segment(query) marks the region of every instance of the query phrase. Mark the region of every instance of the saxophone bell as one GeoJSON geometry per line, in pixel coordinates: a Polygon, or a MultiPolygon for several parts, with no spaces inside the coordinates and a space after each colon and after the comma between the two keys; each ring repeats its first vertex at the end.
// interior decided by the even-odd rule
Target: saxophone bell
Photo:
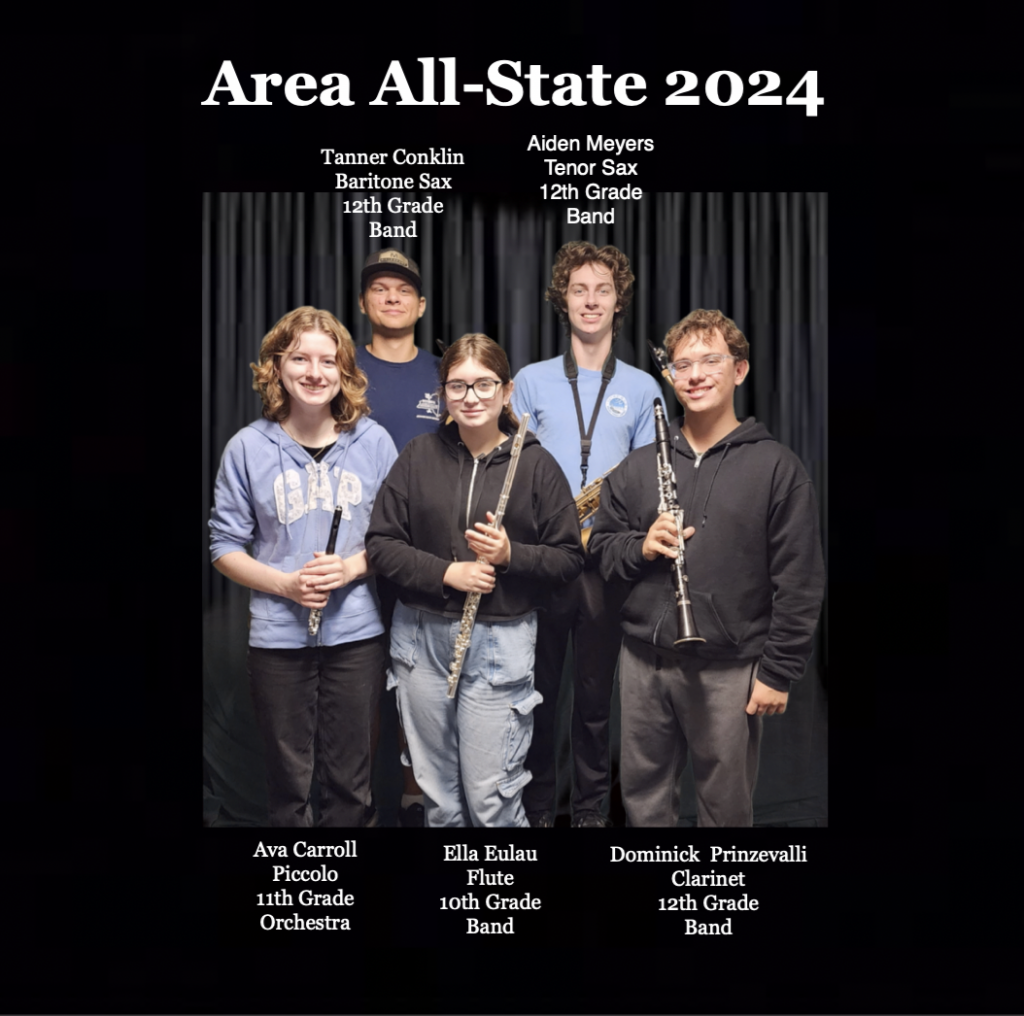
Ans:
{"type": "Polygon", "coordinates": [[[600,506],[600,489],[603,482],[606,478],[617,466],[613,466],[603,474],[581,489],[574,499],[578,515],[578,520],[581,527],[581,537],[585,549],[592,531],[590,527],[583,528],[583,524],[595,515],[600,506]]]}

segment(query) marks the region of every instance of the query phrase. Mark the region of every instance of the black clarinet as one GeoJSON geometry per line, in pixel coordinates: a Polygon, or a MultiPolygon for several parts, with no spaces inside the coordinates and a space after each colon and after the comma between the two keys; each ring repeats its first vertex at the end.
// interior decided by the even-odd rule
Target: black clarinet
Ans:
{"type": "MultiPolygon", "coordinates": [[[[325,554],[330,555],[334,553],[337,536],[344,509],[343,504],[338,504],[335,508],[325,554]]],[[[322,608],[312,608],[308,624],[308,632],[312,637],[318,633],[322,615],[322,608]]]]}
{"type": "Polygon", "coordinates": [[[660,398],[654,398],[659,496],[658,515],[667,512],[672,514],[678,532],[679,544],[677,556],[671,561],[676,602],[678,638],[673,642],[676,646],[689,642],[707,642],[697,632],[691,609],[683,546],[684,514],[678,503],[676,479],[671,463],[671,449],[665,412],[660,398]]]}
{"type": "Polygon", "coordinates": [[[654,346],[648,339],[647,343],[658,370],[663,377],[670,386],[674,386],[674,381],[666,353],[661,349],[654,346]]]}

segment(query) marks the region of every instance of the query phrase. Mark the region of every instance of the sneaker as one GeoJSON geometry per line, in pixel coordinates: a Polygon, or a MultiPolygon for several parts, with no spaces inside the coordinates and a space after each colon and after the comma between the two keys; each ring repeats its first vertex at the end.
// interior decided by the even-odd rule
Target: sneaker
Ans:
{"type": "Polygon", "coordinates": [[[535,828],[550,828],[554,827],[554,819],[551,811],[544,810],[540,812],[528,813],[527,817],[530,827],[535,828]]]}
{"type": "Polygon", "coordinates": [[[600,813],[595,811],[584,811],[578,813],[573,816],[571,826],[575,828],[609,828],[612,824],[610,820],[600,813]]]}
{"type": "Polygon", "coordinates": [[[405,808],[399,808],[398,817],[399,826],[403,828],[422,828],[425,823],[425,813],[424,806],[419,803],[414,803],[405,808]]]}

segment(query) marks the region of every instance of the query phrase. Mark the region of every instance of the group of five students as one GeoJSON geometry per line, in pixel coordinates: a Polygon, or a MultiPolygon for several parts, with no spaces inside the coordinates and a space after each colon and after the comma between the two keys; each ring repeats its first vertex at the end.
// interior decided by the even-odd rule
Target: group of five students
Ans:
{"type": "Polygon", "coordinates": [[[807,663],[824,581],[813,491],[799,460],[757,423],[736,420],[731,394],[747,375],[746,339],[720,312],[695,311],[670,331],[667,346],[683,417],[672,425],[681,505],[698,502],[685,533],[703,645],[675,649],[657,605],[674,602],[669,565],[680,545],[673,518],[657,510],[655,464],[647,463],[658,387],[649,374],[615,360],[611,345],[632,295],[633,276],[621,251],[575,241],[559,250],[548,295],[570,334],[566,355],[522,369],[514,382],[502,347],[484,335],[470,333],[448,346],[441,361],[414,347],[413,330],[426,305],[417,264],[391,248],[369,255],[361,279],[360,310],[371,320],[372,342],[357,352],[346,329],[329,313],[304,306],[284,316],[265,337],[254,373],[265,417],[240,431],[225,448],[210,522],[214,567],[251,590],[249,681],[266,749],[271,825],[309,825],[313,776],[320,786],[320,824],[358,826],[374,822],[370,781],[375,723],[382,687],[395,688],[409,769],[401,814],[423,813],[427,826],[551,826],[555,808],[554,708],[567,641],[574,638],[573,826],[606,826],[600,805],[609,788],[609,699],[623,625],[630,654],[622,672],[624,805],[631,825],[674,825],[678,817],[678,775],[692,755],[700,825],[751,825],[761,717],[784,711],[787,691],[807,663]],[[574,491],[608,474],[592,538],[584,547],[574,491]],[[455,696],[449,697],[447,680],[469,594],[481,596],[455,696]],[[500,528],[493,525],[522,413],[530,415],[500,528]],[[328,550],[328,533],[338,515],[336,545],[328,550]]]}

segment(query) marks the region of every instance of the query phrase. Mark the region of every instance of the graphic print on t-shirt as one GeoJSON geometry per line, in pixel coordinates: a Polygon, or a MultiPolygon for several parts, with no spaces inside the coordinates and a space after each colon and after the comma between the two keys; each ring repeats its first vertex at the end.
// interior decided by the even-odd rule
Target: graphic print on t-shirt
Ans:
{"type": "Polygon", "coordinates": [[[426,392],[423,397],[417,404],[416,409],[426,411],[417,413],[417,419],[426,419],[438,422],[441,418],[440,402],[435,392],[426,392]]]}
{"type": "Polygon", "coordinates": [[[609,396],[605,403],[605,407],[609,413],[616,417],[621,417],[626,414],[628,407],[628,403],[626,397],[620,394],[614,394],[609,396]]]}

